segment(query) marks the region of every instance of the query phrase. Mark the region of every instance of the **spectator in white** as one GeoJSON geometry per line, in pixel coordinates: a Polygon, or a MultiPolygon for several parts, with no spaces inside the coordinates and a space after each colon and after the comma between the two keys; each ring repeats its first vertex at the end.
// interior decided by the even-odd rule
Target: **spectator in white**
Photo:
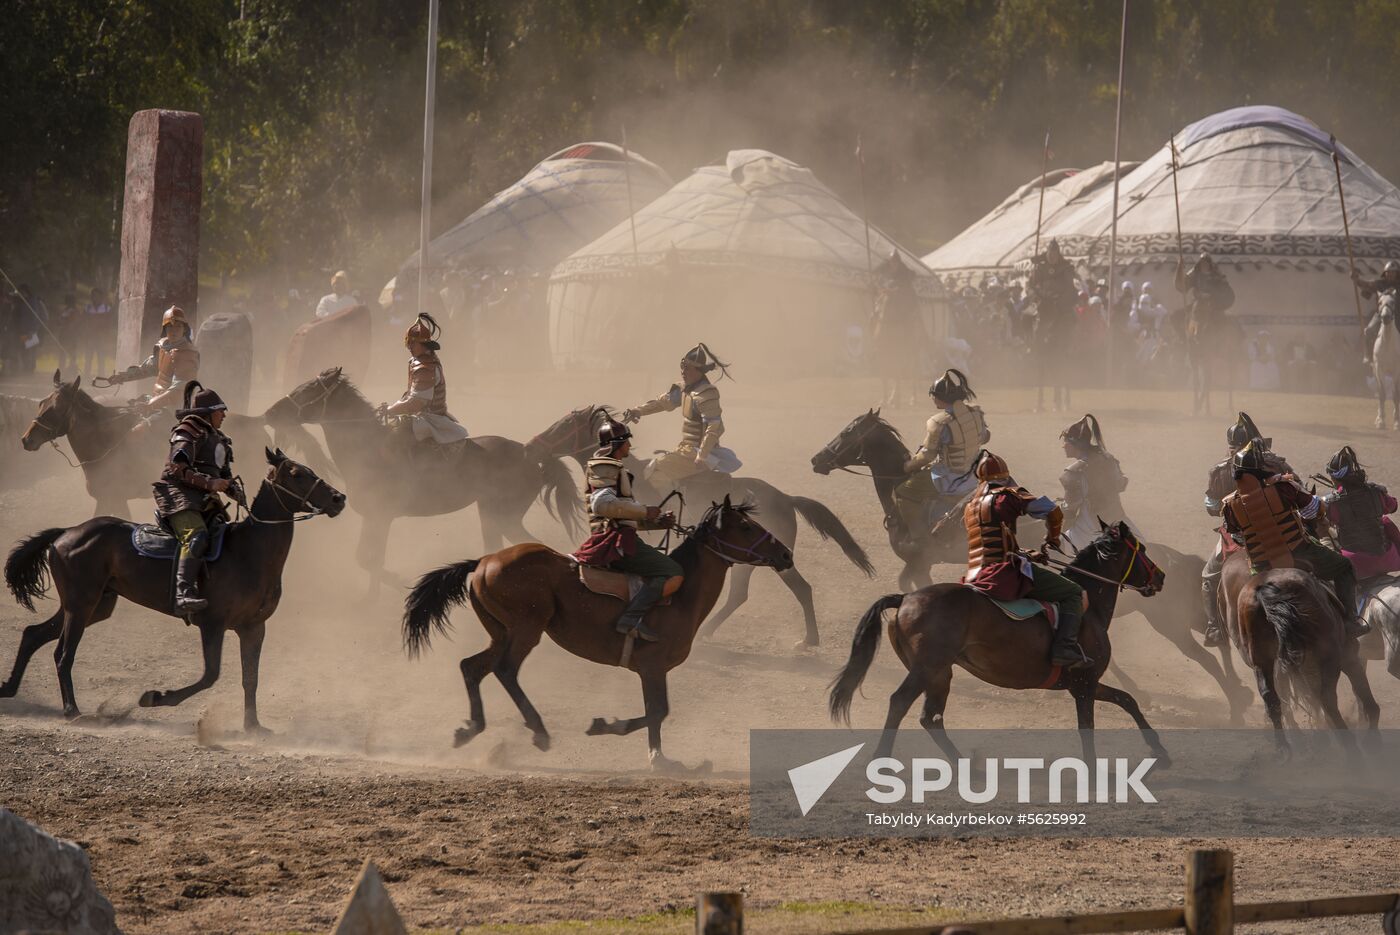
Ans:
{"type": "Polygon", "coordinates": [[[1276,353],[1270,333],[1266,330],[1260,330],[1248,346],[1248,354],[1250,361],[1250,389],[1266,391],[1277,390],[1281,385],[1281,375],[1276,353]]]}
{"type": "Polygon", "coordinates": [[[343,269],[335,273],[331,281],[331,292],[321,298],[315,311],[315,315],[318,319],[324,318],[360,304],[359,299],[350,292],[348,275],[343,269]]]}

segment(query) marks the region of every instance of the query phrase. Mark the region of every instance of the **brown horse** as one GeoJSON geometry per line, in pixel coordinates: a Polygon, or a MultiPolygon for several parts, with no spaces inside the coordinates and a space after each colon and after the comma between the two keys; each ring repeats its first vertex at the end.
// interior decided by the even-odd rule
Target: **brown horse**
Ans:
{"type": "Polygon", "coordinates": [[[544,633],[572,654],[605,666],[623,665],[640,676],[646,714],[621,721],[595,718],[586,733],[626,735],[646,726],[651,764],[655,769],[678,767],[661,753],[661,726],[668,713],[667,673],[687,659],[699,626],[717,600],[728,570],[735,565],[769,566],[781,570],[791,566],[791,551],[753,519],[754,506],[732,504],[729,499],[712,506],[672,556],[683,568],[684,582],[667,605],[659,605],[648,614],[648,626],[661,636],[657,642],[640,643],[628,654],[627,639],[613,628],[623,604],[613,598],[597,595],[584,588],[570,559],[539,544],[517,545],[479,559],[454,563],[424,574],[406,599],[403,630],[406,649],[411,656],[428,647],[432,631],[446,632],[450,608],[468,600],[491,639],[489,647],[459,663],[470,702],[470,719],[454,735],[457,747],[469,741],[486,728],[479,684],[493,671],[517,706],[539,749],[548,750],[550,738],[541,718],[519,685],[517,673],[544,633]]]}
{"type": "Polygon", "coordinates": [[[1292,685],[1302,690],[1304,700],[1319,706],[1329,727],[1340,731],[1341,744],[1351,753],[1358,750],[1338,707],[1337,686],[1341,674],[1346,673],[1369,729],[1378,730],[1379,708],[1369,686],[1365,660],[1361,659],[1357,640],[1346,637],[1342,605],[1314,574],[1301,568],[1279,568],[1253,574],[1247,554],[1242,549],[1228,555],[1222,567],[1222,580],[1219,594],[1221,617],[1246,662],[1254,669],[1259,692],[1273,727],[1278,748],[1286,755],[1290,748],[1284,732],[1284,712],[1278,676],[1288,674],[1292,685]]]}
{"type": "Polygon", "coordinates": [[[533,539],[522,518],[538,497],[576,540],[582,535],[581,505],[568,466],[556,457],[540,457],[518,442],[492,435],[471,438],[450,453],[408,438],[380,422],[374,407],[338,368],[331,368],[302,384],[268,409],[264,417],[279,431],[312,423],[322,425],[329,451],[354,498],[354,509],[364,518],[356,560],[370,575],[370,593],[374,597],[387,574],[384,565],[390,526],[397,517],[444,515],[477,504],[485,549],[495,552],[507,541],[521,542],[533,539]]]}
{"type": "MultiPolygon", "coordinates": [[[[127,516],[129,500],[151,501],[151,483],[169,452],[169,431],[175,421],[173,414],[163,414],[160,419],[141,426],[147,414],[136,407],[103,405],[81,389],[81,377],[66,383],[55,370],[53,391],[39,403],[37,413],[20,439],[25,450],[33,452],[66,436],[83,472],[87,490],[95,500],[95,516],[127,516]]],[[[222,428],[231,437],[235,450],[260,443],[265,447],[273,442],[262,419],[229,413],[222,428]]]]}
{"type": "MultiPolygon", "coordinates": [[[[733,476],[729,481],[730,495],[739,500],[752,502],[774,536],[795,549],[799,516],[824,540],[833,540],[853,565],[868,577],[874,577],[874,569],[867,554],[838,517],[824,504],[810,498],[790,495],[761,479],[733,476]]],[[[573,457],[582,468],[597,448],[597,432],[603,420],[615,418],[607,407],[595,405],[573,410],[527,443],[527,449],[559,457],[573,457]]],[[[794,566],[778,572],[780,578],[797,600],[803,610],[804,630],[797,647],[814,647],[820,644],[812,586],[794,566]]],[[[708,639],[747,599],[754,567],[743,565],[734,567],[724,605],[707,619],[699,634],[700,640],[708,639]]],[[[628,466],[635,476],[634,491],[644,502],[657,503],[670,492],[656,489],[644,479],[644,462],[629,457],[628,466]]]]}
{"type": "MultiPolygon", "coordinates": [[[[281,593],[281,575],[291,547],[297,514],[337,516],[344,507],[345,497],[304,466],[268,449],[268,473],[250,507],[248,518],[227,528],[219,560],[208,565],[205,592],[211,607],[189,619],[200,631],[204,668],[202,676],[189,686],[173,690],[144,692],[139,703],[143,707],[176,705],[213,685],[219,677],[225,631],[232,630],[240,639],[245,730],[262,731],[256,708],[258,669],[266,622],[277,608],[281,593]]],[[[31,656],[49,641],[60,641],[55,654],[64,713],[69,719],[79,715],[71,675],[78,644],[86,628],[111,616],[119,597],[173,617],[171,561],[143,557],[132,546],[133,523],[113,517],[97,517],[69,529],[51,528],[21,541],[11,552],[4,569],[6,584],[18,602],[33,612],[35,599],[45,593],[44,575],[50,574],[61,608],[46,621],[25,628],[11,675],[0,687],[0,697],[14,697],[31,656]]]]}
{"type": "Polygon", "coordinates": [[[1103,528],[1103,535],[1077,554],[1065,574],[1085,588],[1089,606],[1081,624],[1080,643],[1096,664],[1085,669],[1062,671],[1049,663],[1052,630],[1043,614],[1024,620],[1012,620],[983,595],[960,584],[936,584],[910,594],[889,595],[876,601],[858,624],[848,662],[832,684],[828,704],[833,719],[849,722],[850,705],[878,650],[883,610],[899,610],[888,636],[908,675],[890,699],[879,755],[889,755],[899,725],[916,699],[925,696],[921,725],[950,756],[957,752],[945,733],[944,714],[955,664],[986,682],[1006,688],[1067,690],[1075,700],[1079,727],[1085,734],[1086,755],[1091,755],[1095,700],[1115,704],[1131,716],[1150,746],[1165,761],[1166,753],[1131,693],[1100,683],[1111,657],[1108,629],[1119,590],[1126,585],[1152,595],[1164,585],[1164,576],[1122,521],[1103,528]]]}

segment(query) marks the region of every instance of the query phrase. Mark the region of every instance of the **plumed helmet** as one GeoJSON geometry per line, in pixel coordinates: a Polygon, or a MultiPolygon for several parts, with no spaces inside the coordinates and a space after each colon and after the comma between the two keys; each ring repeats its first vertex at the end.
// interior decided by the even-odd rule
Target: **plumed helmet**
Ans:
{"type": "Polygon", "coordinates": [[[415,343],[422,343],[426,345],[432,350],[438,350],[441,346],[436,339],[441,333],[440,327],[430,314],[420,312],[415,320],[407,329],[404,336],[404,341],[406,348],[415,343]]]}
{"type": "Polygon", "coordinates": [[[598,432],[598,440],[600,447],[614,448],[633,437],[631,431],[624,423],[607,418],[600,426],[598,432]]]}
{"type": "Polygon", "coordinates": [[[1388,260],[1383,268],[1383,274],[1400,274],[1400,263],[1395,260],[1388,260]]]}
{"type": "Polygon", "coordinates": [[[1272,439],[1264,438],[1251,418],[1247,413],[1239,411],[1236,423],[1227,428],[1226,435],[1227,444],[1230,448],[1238,450],[1242,448],[1254,438],[1260,438],[1266,447],[1271,445],[1272,439]]]}
{"type": "Polygon", "coordinates": [[[164,313],[162,317],[161,327],[161,331],[164,332],[166,328],[172,325],[176,325],[182,327],[188,336],[192,331],[185,313],[183,309],[178,306],[171,305],[164,313]]]}
{"type": "Polygon", "coordinates": [[[979,454],[974,470],[976,478],[981,481],[986,481],[1004,479],[1010,476],[1009,468],[1005,460],[999,456],[984,449],[979,454]]]}
{"type": "Polygon", "coordinates": [[[724,376],[729,376],[727,369],[728,364],[720,360],[706,344],[701,342],[685,353],[681,361],[682,365],[695,367],[705,373],[709,373],[717,368],[721,370],[724,376]]]}
{"type": "Polygon", "coordinates": [[[1365,481],[1366,473],[1351,446],[1344,446],[1329,461],[1326,469],[1328,476],[1338,483],[1360,483],[1365,481]]]}
{"type": "Polygon", "coordinates": [[[975,394],[971,389],[967,378],[961,371],[954,369],[947,369],[941,377],[932,384],[928,395],[951,402],[975,398],[975,394]]]}
{"type": "Polygon", "coordinates": [[[226,405],[214,390],[206,388],[197,381],[191,380],[185,385],[184,394],[184,407],[176,412],[177,417],[182,418],[187,415],[208,415],[214,412],[227,409],[226,405]]]}
{"type": "Polygon", "coordinates": [[[1236,477],[1246,473],[1262,478],[1268,476],[1271,472],[1267,465],[1268,446],[1263,439],[1257,437],[1252,439],[1243,447],[1236,452],[1232,458],[1232,468],[1236,477]]]}
{"type": "Polygon", "coordinates": [[[1096,448],[1101,450],[1105,448],[1102,432],[1095,416],[1086,413],[1081,419],[1064,429],[1059,437],[1084,448],[1096,448]]]}

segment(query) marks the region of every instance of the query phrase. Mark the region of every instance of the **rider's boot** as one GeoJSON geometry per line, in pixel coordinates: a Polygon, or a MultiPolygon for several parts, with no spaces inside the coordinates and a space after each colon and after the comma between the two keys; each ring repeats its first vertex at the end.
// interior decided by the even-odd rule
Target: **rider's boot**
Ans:
{"type": "Polygon", "coordinates": [[[1067,669],[1075,669],[1093,666],[1093,660],[1088,657],[1077,642],[1082,618],[1080,613],[1069,613],[1061,609],[1051,648],[1051,663],[1067,669]]]}
{"type": "Polygon", "coordinates": [[[1334,582],[1334,587],[1338,600],[1342,603],[1344,610],[1345,631],[1347,638],[1358,639],[1372,631],[1370,624],[1361,619],[1357,612],[1356,584],[1353,578],[1346,576],[1334,582]]]}
{"type": "Polygon", "coordinates": [[[1206,617],[1206,628],[1203,642],[1206,647],[1213,648],[1221,646],[1224,642],[1224,637],[1219,613],[1218,594],[1221,580],[1219,574],[1202,578],[1202,590],[1203,600],[1206,617]]]}
{"type": "Polygon", "coordinates": [[[177,611],[183,615],[187,615],[204,611],[208,606],[208,600],[202,597],[199,587],[199,575],[209,543],[209,535],[204,529],[193,534],[179,556],[176,571],[176,583],[175,606],[177,611]]]}
{"type": "Polygon", "coordinates": [[[616,630],[622,634],[634,633],[639,639],[655,642],[661,637],[646,626],[643,621],[646,613],[663,597],[664,587],[668,579],[664,577],[645,577],[638,592],[634,595],[616,624],[616,630]]]}

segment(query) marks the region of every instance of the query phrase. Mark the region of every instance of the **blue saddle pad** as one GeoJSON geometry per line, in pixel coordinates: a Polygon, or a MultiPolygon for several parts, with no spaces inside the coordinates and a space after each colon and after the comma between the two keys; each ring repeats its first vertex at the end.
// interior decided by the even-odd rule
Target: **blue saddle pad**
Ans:
{"type": "MultiPolygon", "coordinates": [[[[143,557],[164,560],[173,560],[179,555],[179,541],[159,526],[151,524],[138,524],[133,527],[131,539],[134,550],[143,557]]],[[[206,562],[216,561],[221,555],[224,536],[229,524],[221,522],[215,524],[211,532],[211,542],[209,550],[205,557],[206,562]]]]}
{"type": "Polygon", "coordinates": [[[1044,613],[1049,619],[1050,624],[1054,627],[1057,610],[1052,604],[1048,606],[1033,598],[1026,597],[1010,601],[1006,601],[988,598],[995,604],[1010,618],[1016,620],[1025,620],[1044,613]]]}

